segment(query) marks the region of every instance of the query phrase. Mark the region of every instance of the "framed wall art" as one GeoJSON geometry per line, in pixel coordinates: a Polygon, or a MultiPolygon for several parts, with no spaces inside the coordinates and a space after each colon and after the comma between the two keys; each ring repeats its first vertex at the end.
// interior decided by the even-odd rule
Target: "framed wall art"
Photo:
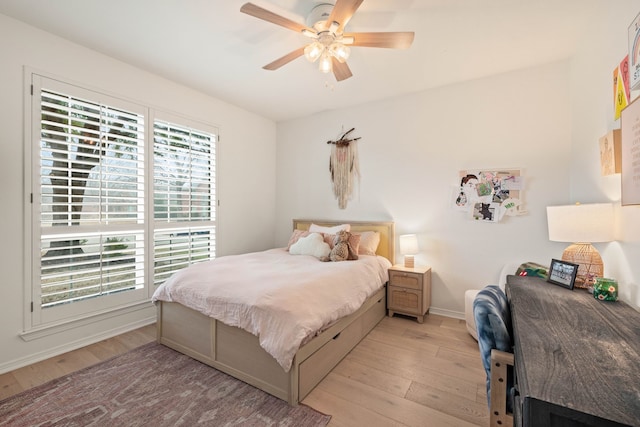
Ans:
{"type": "Polygon", "coordinates": [[[621,205],[635,205],[640,204],[640,102],[637,98],[621,112],[621,155],[622,159],[621,166],[621,205]]]}

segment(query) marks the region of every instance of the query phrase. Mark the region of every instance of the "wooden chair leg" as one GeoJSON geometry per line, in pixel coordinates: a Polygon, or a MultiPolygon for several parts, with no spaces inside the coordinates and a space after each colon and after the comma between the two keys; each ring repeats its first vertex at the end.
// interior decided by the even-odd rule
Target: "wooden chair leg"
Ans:
{"type": "Polygon", "coordinates": [[[513,427],[513,415],[507,412],[507,366],[514,366],[514,357],[512,353],[508,353],[493,349],[491,352],[490,405],[490,427],[513,427]]]}

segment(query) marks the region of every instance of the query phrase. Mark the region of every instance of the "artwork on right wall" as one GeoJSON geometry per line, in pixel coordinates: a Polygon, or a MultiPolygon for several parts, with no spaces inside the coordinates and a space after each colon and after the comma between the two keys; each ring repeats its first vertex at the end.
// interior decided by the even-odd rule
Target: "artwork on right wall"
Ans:
{"type": "Polygon", "coordinates": [[[640,14],[638,14],[628,28],[628,48],[629,72],[630,88],[633,90],[640,88],[640,14]]]}
{"type": "Polygon", "coordinates": [[[601,175],[606,176],[616,174],[621,172],[621,129],[616,129],[609,132],[599,139],[600,160],[601,168],[601,175]]]}
{"type": "Polygon", "coordinates": [[[629,104],[630,94],[629,69],[629,56],[627,55],[615,69],[613,73],[613,84],[614,106],[614,119],[617,120],[620,116],[622,110],[629,104]]]}
{"type": "Polygon", "coordinates": [[[622,111],[621,118],[621,137],[622,135],[621,152],[622,159],[621,166],[621,205],[631,205],[640,204],[640,102],[636,99],[622,111]]]}
{"type": "Polygon", "coordinates": [[[478,221],[494,223],[502,221],[505,216],[514,216],[526,213],[523,209],[522,194],[524,187],[524,182],[520,169],[509,169],[505,170],[464,170],[459,172],[460,185],[452,191],[452,205],[455,209],[466,213],[468,218],[478,221]]]}

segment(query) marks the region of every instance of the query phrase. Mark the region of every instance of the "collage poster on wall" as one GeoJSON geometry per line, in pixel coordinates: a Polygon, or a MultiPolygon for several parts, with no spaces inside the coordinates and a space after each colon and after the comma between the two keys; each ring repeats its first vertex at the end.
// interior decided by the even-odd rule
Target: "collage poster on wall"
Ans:
{"type": "Polygon", "coordinates": [[[515,216],[525,214],[522,201],[522,194],[524,187],[524,179],[519,169],[510,169],[506,170],[468,170],[460,171],[459,176],[460,182],[453,192],[452,197],[452,205],[455,209],[466,213],[470,219],[486,222],[495,223],[502,221],[505,216],[515,216]]]}
{"type": "Polygon", "coordinates": [[[640,14],[638,14],[628,29],[628,48],[629,70],[630,90],[640,89],[640,14]]]}

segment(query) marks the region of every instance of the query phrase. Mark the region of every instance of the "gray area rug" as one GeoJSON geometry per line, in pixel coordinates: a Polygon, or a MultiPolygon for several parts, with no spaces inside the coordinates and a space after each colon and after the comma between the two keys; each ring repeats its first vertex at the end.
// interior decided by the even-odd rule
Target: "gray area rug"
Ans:
{"type": "Polygon", "coordinates": [[[150,343],[122,355],[55,380],[0,401],[0,426],[207,426],[326,426],[331,417],[320,413],[304,405],[293,407],[283,401],[232,377],[157,343],[150,343]]]}

